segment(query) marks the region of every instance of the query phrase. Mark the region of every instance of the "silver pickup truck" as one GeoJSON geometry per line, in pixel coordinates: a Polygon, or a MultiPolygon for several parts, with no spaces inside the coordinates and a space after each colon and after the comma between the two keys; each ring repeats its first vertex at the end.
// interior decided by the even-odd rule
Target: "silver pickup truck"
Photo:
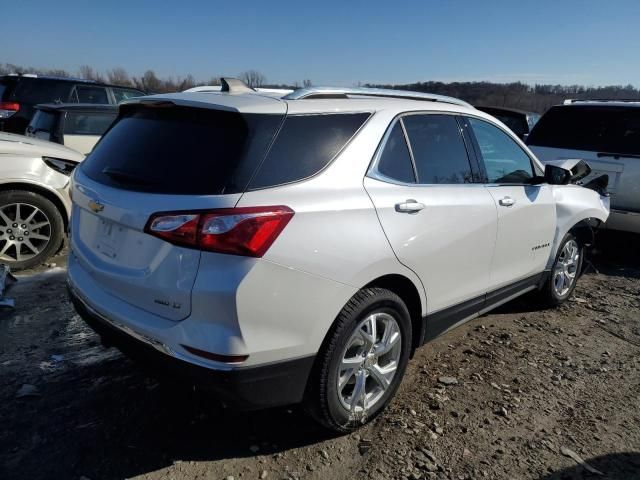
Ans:
{"type": "Polygon", "coordinates": [[[543,163],[571,159],[584,159],[591,168],[591,173],[583,179],[583,184],[606,173],[609,177],[608,190],[611,196],[611,214],[606,224],[608,229],[640,233],[640,100],[630,101],[610,100],[567,100],[564,104],[555,106],[545,113],[527,138],[527,144],[543,163]]]}

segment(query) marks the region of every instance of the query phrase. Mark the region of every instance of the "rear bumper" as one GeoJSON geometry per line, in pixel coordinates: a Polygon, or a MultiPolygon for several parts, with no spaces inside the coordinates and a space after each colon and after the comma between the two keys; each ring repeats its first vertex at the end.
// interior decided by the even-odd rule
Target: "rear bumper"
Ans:
{"type": "Polygon", "coordinates": [[[297,403],[302,401],[308,378],[312,368],[315,356],[311,356],[264,365],[228,370],[216,370],[197,365],[172,356],[170,351],[163,346],[143,337],[131,334],[115,324],[101,314],[97,312],[75,293],[73,287],[69,285],[69,295],[78,313],[91,328],[100,335],[106,344],[115,346],[127,356],[149,367],[155,372],[168,375],[178,380],[192,384],[212,393],[226,405],[241,410],[250,410],[297,403]]]}

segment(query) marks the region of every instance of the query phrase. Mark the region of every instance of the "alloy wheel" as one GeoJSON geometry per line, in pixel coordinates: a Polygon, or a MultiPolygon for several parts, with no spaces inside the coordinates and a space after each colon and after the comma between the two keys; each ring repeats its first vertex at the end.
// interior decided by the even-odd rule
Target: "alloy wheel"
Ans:
{"type": "Polygon", "coordinates": [[[50,221],[46,214],[36,206],[24,203],[12,203],[0,207],[0,260],[12,262],[19,262],[31,259],[41,253],[51,240],[52,230],[50,221]]]}
{"type": "Polygon", "coordinates": [[[580,254],[580,249],[576,241],[572,239],[566,242],[559,256],[553,272],[553,287],[556,294],[560,297],[566,295],[576,281],[579,266],[580,254]]]}
{"type": "Polygon", "coordinates": [[[383,398],[386,391],[391,385],[397,370],[401,355],[402,341],[400,329],[398,323],[394,317],[387,313],[380,312],[370,314],[359,324],[350,337],[343,352],[337,375],[337,390],[340,402],[351,416],[364,418],[369,410],[383,398]]]}

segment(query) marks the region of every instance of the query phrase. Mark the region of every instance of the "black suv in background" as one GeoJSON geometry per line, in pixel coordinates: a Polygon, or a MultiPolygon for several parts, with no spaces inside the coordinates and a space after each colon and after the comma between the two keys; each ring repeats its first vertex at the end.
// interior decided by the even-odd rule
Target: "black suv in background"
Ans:
{"type": "Polygon", "coordinates": [[[512,130],[520,139],[525,140],[531,130],[540,118],[540,115],[534,112],[525,111],[511,108],[486,106],[474,106],[479,110],[483,111],[495,117],[512,130]]]}
{"type": "Polygon", "coordinates": [[[35,112],[35,106],[44,103],[80,103],[103,104],[117,104],[129,98],[146,95],[141,91],[133,88],[114,86],[81,79],[50,77],[24,74],[26,75],[14,75],[0,76],[0,130],[14,133],[23,134],[35,112]]]}

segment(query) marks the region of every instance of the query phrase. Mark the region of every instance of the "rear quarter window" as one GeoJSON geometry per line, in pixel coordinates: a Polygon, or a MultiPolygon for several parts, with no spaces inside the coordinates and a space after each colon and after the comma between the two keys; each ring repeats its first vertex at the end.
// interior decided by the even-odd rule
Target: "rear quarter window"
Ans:
{"type": "Polygon", "coordinates": [[[270,187],[298,181],[313,176],[328,165],[345,146],[369,117],[371,113],[354,113],[352,114],[329,114],[295,115],[287,116],[281,129],[275,141],[249,187],[252,190],[270,187]]]}
{"type": "Polygon", "coordinates": [[[67,100],[72,86],[71,82],[46,79],[26,78],[20,78],[11,96],[11,100],[28,104],[35,105],[42,103],[46,103],[63,102],[67,100]]]}

